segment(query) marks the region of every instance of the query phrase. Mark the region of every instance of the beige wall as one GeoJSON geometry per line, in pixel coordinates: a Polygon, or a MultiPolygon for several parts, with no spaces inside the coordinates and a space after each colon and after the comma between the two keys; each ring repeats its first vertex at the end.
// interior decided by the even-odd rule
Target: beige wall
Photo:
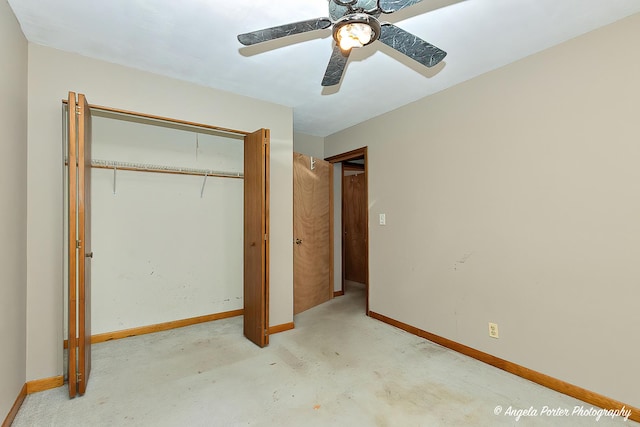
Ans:
{"type": "Polygon", "coordinates": [[[640,86],[640,15],[636,15],[326,138],[326,157],[361,146],[364,140],[369,147],[371,310],[624,402],[640,407],[638,380],[640,272],[640,126],[639,114],[640,86]],[[488,337],[488,322],[498,322],[500,339],[488,337]],[[377,225],[379,213],[386,213],[386,226],[377,225]]]}
{"type": "Polygon", "coordinates": [[[322,137],[313,136],[296,132],[294,132],[293,141],[293,148],[295,152],[323,159],[324,157],[324,138],[322,137]]]}
{"type": "Polygon", "coordinates": [[[27,154],[26,150],[27,134],[27,43],[12,11],[5,0],[0,0],[0,58],[4,58],[0,63],[0,126],[2,133],[0,140],[0,341],[2,349],[0,353],[0,420],[4,420],[25,382],[26,281],[26,180],[27,154]]]}
{"type": "MultiPolygon", "coordinates": [[[[92,333],[97,334],[150,325],[243,308],[243,180],[236,179],[168,174],[154,174],[117,170],[114,195],[114,170],[92,169],[92,251],[97,255],[91,260],[92,296],[96,300],[91,313],[92,333]],[[153,304],[148,303],[153,293],[153,304]]],[[[229,138],[193,131],[124,120],[120,117],[105,117],[95,111],[92,120],[92,156],[96,159],[242,173],[244,147],[241,136],[229,138]]]]}
{"type": "Polygon", "coordinates": [[[28,264],[28,279],[27,380],[62,374],[63,306],[63,167],[61,99],[66,98],[68,90],[86,94],[90,103],[248,131],[253,131],[263,127],[271,129],[271,206],[270,325],[292,322],[292,112],[290,108],[231,94],[40,46],[29,44],[29,74],[28,207],[28,230],[27,251],[29,259],[38,261],[28,264]]]}

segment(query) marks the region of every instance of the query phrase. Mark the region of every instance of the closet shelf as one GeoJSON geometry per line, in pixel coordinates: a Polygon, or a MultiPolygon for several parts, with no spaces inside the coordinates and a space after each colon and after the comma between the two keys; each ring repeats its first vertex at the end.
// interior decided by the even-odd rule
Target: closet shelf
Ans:
{"type": "Polygon", "coordinates": [[[227,178],[242,179],[244,178],[243,172],[229,172],[201,169],[181,167],[135,163],[116,161],[92,159],[91,164],[92,168],[107,169],[112,169],[130,171],[160,173],[187,175],[227,178]]]}

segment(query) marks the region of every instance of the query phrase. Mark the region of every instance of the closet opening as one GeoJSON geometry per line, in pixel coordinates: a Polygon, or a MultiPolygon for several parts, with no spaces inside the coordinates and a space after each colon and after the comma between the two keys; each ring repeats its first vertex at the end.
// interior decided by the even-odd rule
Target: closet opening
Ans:
{"type": "Polygon", "coordinates": [[[259,346],[268,345],[268,277],[269,129],[248,132],[88,104],[82,94],[70,93],[69,99],[63,102],[63,139],[65,158],[65,275],[65,366],[72,396],[84,393],[90,370],[90,345],[95,343],[229,317],[244,315],[244,335],[259,346]]]}

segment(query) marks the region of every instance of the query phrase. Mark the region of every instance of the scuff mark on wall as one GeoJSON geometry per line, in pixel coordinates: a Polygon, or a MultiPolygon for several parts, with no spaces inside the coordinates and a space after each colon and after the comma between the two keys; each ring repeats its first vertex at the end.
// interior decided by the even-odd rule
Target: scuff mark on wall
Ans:
{"type": "Polygon", "coordinates": [[[473,251],[469,252],[466,252],[459,260],[455,262],[453,267],[454,271],[457,271],[459,266],[460,267],[463,263],[464,265],[467,261],[474,253],[473,251]]]}

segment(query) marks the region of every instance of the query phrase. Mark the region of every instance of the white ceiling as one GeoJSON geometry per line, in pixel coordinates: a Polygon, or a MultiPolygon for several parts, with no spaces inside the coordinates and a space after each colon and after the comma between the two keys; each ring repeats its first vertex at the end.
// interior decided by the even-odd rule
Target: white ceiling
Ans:
{"type": "MultiPolygon", "coordinates": [[[[353,52],[340,85],[324,89],[320,84],[332,50],[331,30],[327,29],[294,36],[245,48],[236,39],[237,34],[297,21],[328,16],[328,0],[101,0],[9,0],[27,38],[31,42],[292,107],[294,112],[294,131],[311,135],[326,136],[547,48],[640,11],[640,0],[429,0],[380,18],[397,25],[448,52],[444,61],[430,70],[378,42],[353,52]]],[[[593,52],[593,60],[606,61],[606,52],[593,52]]]]}

